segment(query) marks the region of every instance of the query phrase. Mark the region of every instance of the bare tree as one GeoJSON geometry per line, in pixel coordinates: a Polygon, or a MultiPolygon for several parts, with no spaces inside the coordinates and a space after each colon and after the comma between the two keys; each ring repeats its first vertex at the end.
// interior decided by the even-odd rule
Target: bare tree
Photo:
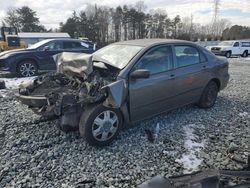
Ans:
{"type": "Polygon", "coordinates": [[[142,1],[139,1],[135,3],[135,7],[138,12],[145,12],[147,8],[147,5],[143,2],[145,1],[140,0],[142,1]]]}
{"type": "Polygon", "coordinates": [[[2,21],[2,27],[5,27],[6,25],[4,21],[2,21]]]}

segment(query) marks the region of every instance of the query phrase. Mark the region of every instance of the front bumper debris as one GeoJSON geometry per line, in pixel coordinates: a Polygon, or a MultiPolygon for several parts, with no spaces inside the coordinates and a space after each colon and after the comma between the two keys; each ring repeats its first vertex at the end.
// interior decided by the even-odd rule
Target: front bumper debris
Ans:
{"type": "Polygon", "coordinates": [[[20,101],[24,104],[30,107],[41,107],[45,105],[47,105],[47,98],[44,96],[27,96],[19,94],[16,94],[17,99],[20,101]]]}
{"type": "MultiPolygon", "coordinates": [[[[244,164],[248,165],[242,169],[238,170],[213,170],[199,171],[194,173],[177,176],[168,177],[168,178],[160,176],[157,176],[145,182],[138,187],[141,188],[217,188],[222,187],[222,183],[221,179],[224,178],[238,178],[249,179],[250,177],[250,155],[249,155],[247,160],[244,164]]],[[[228,188],[248,188],[250,187],[250,183],[248,180],[248,183],[240,184],[242,185],[230,186],[225,186],[228,188]]]]}

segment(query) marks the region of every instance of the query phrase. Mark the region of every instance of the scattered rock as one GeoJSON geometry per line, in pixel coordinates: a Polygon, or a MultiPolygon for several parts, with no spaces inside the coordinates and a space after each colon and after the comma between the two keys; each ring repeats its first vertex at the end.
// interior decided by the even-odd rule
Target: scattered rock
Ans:
{"type": "Polygon", "coordinates": [[[231,58],[229,71],[231,78],[227,88],[219,93],[217,102],[213,108],[206,110],[200,109],[191,105],[155,117],[137,124],[137,126],[122,131],[112,145],[101,149],[89,146],[84,139],[80,138],[78,132],[66,134],[59,131],[56,125],[56,120],[43,121],[29,109],[15,100],[15,96],[11,90],[6,90],[5,97],[0,99],[0,187],[123,187],[128,188],[136,186],[156,175],[180,175],[184,169],[183,163],[177,163],[183,157],[183,153],[189,154],[191,152],[185,146],[186,136],[184,127],[193,123],[193,138],[189,141],[200,143],[205,140],[204,147],[192,153],[196,158],[203,160],[198,169],[224,169],[229,168],[236,169],[242,167],[228,159],[226,153],[229,148],[236,145],[239,153],[246,158],[250,147],[249,111],[250,87],[250,64],[234,63],[235,58],[231,58]],[[160,126],[160,130],[154,143],[148,141],[144,129],[155,130],[158,122],[160,126]],[[238,112],[249,112],[241,117],[238,112]]]}

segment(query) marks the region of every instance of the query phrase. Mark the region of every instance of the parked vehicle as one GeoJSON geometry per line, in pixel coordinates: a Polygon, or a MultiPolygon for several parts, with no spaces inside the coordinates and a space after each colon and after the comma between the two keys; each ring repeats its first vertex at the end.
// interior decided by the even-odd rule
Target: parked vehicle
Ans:
{"type": "Polygon", "coordinates": [[[243,40],[239,41],[224,41],[220,43],[216,46],[212,46],[206,47],[215,54],[218,55],[222,55],[228,57],[226,58],[230,58],[232,56],[239,56],[239,55],[243,57],[247,57],[250,53],[250,40],[243,40]]]}
{"type": "Polygon", "coordinates": [[[0,30],[1,30],[0,41],[0,52],[8,50],[18,49],[22,48],[25,48],[25,43],[20,41],[20,39],[18,35],[18,32],[16,27],[1,27],[0,30]]]}
{"type": "Polygon", "coordinates": [[[178,40],[150,39],[144,39],[142,40],[136,40],[120,42],[109,45],[97,51],[91,55],[82,55],[63,53],[58,58],[58,73],[51,75],[40,77],[30,84],[22,86],[18,98],[36,113],[42,115],[57,115],[59,118],[59,125],[62,130],[67,131],[73,129],[79,129],[81,136],[85,137],[88,142],[93,145],[102,146],[109,144],[116,136],[119,130],[125,126],[175,108],[194,103],[203,108],[209,108],[214,105],[219,91],[225,88],[229,80],[228,67],[228,62],[225,58],[216,56],[204,48],[190,42],[178,40]]]}
{"type": "Polygon", "coordinates": [[[81,40],[73,39],[48,39],[39,42],[27,48],[28,49],[13,50],[0,53],[0,70],[4,71],[8,71],[13,73],[17,73],[23,77],[27,77],[37,75],[39,70],[56,70],[56,65],[53,56],[59,53],[66,52],[89,53],[93,53],[95,50],[95,44],[87,43],[81,40]]]}

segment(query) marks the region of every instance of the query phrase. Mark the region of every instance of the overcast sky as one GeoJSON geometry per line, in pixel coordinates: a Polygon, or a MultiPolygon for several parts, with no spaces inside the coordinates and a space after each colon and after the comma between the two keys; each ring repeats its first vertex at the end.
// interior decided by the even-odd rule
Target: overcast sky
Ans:
{"type": "MultiPolygon", "coordinates": [[[[31,8],[36,11],[41,23],[46,26],[47,29],[52,28],[58,28],[60,22],[65,22],[67,18],[71,15],[73,10],[79,11],[85,9],[87,3],[91,3],[99,5],[104,5],[112,7],[115,7],[119,5],[132,4],[137,1],[135,0],[71,0],[7,0],[0,0],[0,22],[4,17],[9,7],[20,7],[25,5],[31,8]]],[[[178,14],[182,17],[191,16],[189,15],[193,14],[194,22],[204,24],[211,22],[212,18],[212,13],[213,7],[212,2],[215,0],[143,0],[147,6],[147,10],[160,8],[165,9],[168,15],[172,18],[178,14]]],[[[250,0],[221,0],[220,11],[219,17],[229,19],[233,24],[237,24],[250,26],[250,0]]]]}

